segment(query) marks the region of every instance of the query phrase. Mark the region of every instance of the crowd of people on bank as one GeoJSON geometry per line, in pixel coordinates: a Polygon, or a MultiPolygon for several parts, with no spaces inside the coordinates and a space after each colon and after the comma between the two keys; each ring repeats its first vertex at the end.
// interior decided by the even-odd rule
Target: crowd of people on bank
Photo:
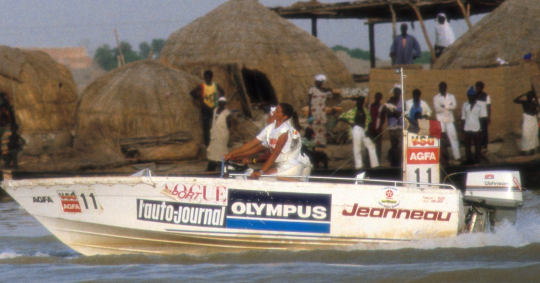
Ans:
{"type": "MultiPolygon", "coordinates": [[[[385,104],[382,92],[375,92],[372,103],[367,103],[365,95],[355,98],[356,106],[340,116],[340,120],[350,125],[350,132],[352,139],[355,168],[359,169],[364,167],[362,149],[368,149],[370,167],[377,167],[381,163],[383,134],[387,131],[390,142],[388,157],[391,166],[397,167],[401,166],[403,145],[403,119],[415,124],[418,119],[437,119],[440,123],[442,132],[441,141],[441,161],[447,165],[450,159],[447,147],[451,148],[453,159],[466,165],[482,163],[482,152],[488,148],[488,128],[491,122],[491,97],[484,92],[485,84],[479,80],[475,85],[470,87],[464,95],[468,100],[459,108],[454,95],[448,92],[448,85],[444,82],[439,83],[439,93],[434,96],[432,104],[422,100],[422,92],[418,89],[412,90],[412,98],[402,103],[402,89],[400,84],[395,84],[385,104]],[[465,147],[465,159],[460,155],[460,139],[465,147]],[[461,109],[460,119],[455,119],[454,113],[461,109]],[[435,110],[434,117],[430,104],[435,110]]],[[[233,160],[247,164],[262,164],[261,170],[252,172],[251,176],[257,178],[263,175],[292,176],[308,175],[314,165],[328,167],[328,157],[322,149],[326,146],[328,133],[326,103],[328,98],[339,96],[339,93],[325,86],[326,77],[322,75],[315,76],[315,86],[308,90],[308,126],[304,129],[300,126],[297,113],[290,104],[281,103],[272,108],[266,119],[267,125],[254,139],[229,153],[227,147],[231,122],[231,112],[225,108],[227,102],[221,87],[212,81],[213,75],[211,71],[206,71],[204,75],[205,81],[191,92],[193,98],[200,101],[202,112],[204,137],[209,161],[207,171],[214,171],[223,160],[233,160]]],[[[522,150],[531,155],[539,144],[537,115],[540,108],[534,90],[515,98],[514,102],[523,105],[523,127],[522,150]]]]}

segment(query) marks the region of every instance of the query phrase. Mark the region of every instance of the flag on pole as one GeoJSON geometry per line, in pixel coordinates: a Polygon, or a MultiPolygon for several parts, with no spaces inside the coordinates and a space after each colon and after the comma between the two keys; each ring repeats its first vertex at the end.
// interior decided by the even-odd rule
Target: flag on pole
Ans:
{"type": "Polygon", "coordinates": [[[411,133],[414,133],[420,135],[424,135],[434,137],[440,139],[442,132],[442,130],[440,122],[435,120],[419,119],[416,122],[406,117],[406,130],[411,133]]]}

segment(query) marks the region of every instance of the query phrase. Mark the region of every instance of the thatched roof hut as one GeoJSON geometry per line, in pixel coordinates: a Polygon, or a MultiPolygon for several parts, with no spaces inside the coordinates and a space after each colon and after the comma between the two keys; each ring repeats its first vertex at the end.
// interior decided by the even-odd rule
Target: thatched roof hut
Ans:
{"type": "Polygon", "coordinates": [[[333,51],[319,40],[254,0],[230,0],[207,14],[172,34],[160,54],[160,60],[166,64],[189,72],[201,64],[223,64],[236,63],[240,66],[245,88],[251,102],[288,102],[298,107],[308,104],[307,91],[314,83],[314,76],[321,73],[328,75],[327,85],[336,88],[354,85],[351,75],[333,51]]]}
{"type": "Polygon", "coordinates": [[[189,94],[189,91],[202,81],[192,75],[173,69],[155,61],[145,60],[132,63],[109,72],[87,86],[81,95],[76,114],[77,131],[75,139],[75,148],[84,151],[93,151],[97,148],[103,149],[105,145],[129,157],[134,157],[141,161],[176,160],[188,159],[196,157],[199,150],[199,145],[202,141],[202,123],[200,117],[200,111],[189,94]]]}
{"type": "Polygon", "coordinates": [[[457,69],[471,67],[482,67],[497,64],[497,58],[501,58],[505,61],[510,62],[517,61],[523,58],[525,54],[533,52],[539,48],[540,44],[540,16],[540,1],[534,0],[507,0],[491,13],[483,18],[445,50],[441,57],[437,59],[433,67],[435,69],[457,69]]]}
{"type": "Polygon", "coordinates": [[[53,149],[71,145],[70,133],[74,125],[74,115],[78,96],[77,89],[69,69],[58,63],[45,53],[40,51],[23,50],[6,46],[0,46],[0,92],[12,108],[15,121],[19,126],[19,132],[27,142],[25,152],[35,155],[44,153],[45,148],[53,149]]]}

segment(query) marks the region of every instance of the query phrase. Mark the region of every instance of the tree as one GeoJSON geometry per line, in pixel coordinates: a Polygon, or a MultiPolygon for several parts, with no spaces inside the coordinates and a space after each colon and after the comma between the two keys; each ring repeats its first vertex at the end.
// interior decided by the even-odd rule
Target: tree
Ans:
{"type": "Polygon", "coordinates": [[[153,49],[153,51],[156,57],[159,57],[161,51],[165,45],[166,44],[166,40],[162,39],[153,39],[151,45],[153,49]]]}
{"type": "MultiPolygon", "coordinates": [[[[166,43],[166,40],[162,39],[153,39],[150,45],[148,42],[143,42],[139,44],[139,52],[133,51],[131,44],[125,41],[120,42],[120,46],[124,60],[126,64],[132,62],[137,61],[143,59],[148,59],[153,48],[154,58],[157,58],[162,50],[166,43]]],[[[118,67],[118,58],[119,54],[118,48],[111,48],[109,45],[105,44],[97,49],[95,54],[94,59],[101,67],[107,71],[111,70],[118,67]]]]}
{"type": "Polygon", "coordinates": [[[335,52],[340,51],[344,51],[349,54],[350,57],[353,58],[366,60],[370,60],[370,52],[358,48],[352,49],[352,50],[346,47],[339,45],[337,45],[331,48],[335,52]]]}
{"type": "Polygon", "coordinates": [[[116,55],[110,47],[109,45],[105,44],[104,45],[98,48],[97,49],[95,54],[94,59],[98,64],[101,67],[107,71],[109,71],[117,67],[118,66],[117,61],[116,55]]]}
{"type": "Polygon", "coordinates": [[[141,57],[141,59],[148,59],[152,50],[152,47],[147,42],[143,42],[139,44],[139,57],[141,57]]]}
{"type": "MultiPolygon", "coordinates": [[[[125,41],[121,41],[123,42],[120,42],[120,46],[124,60],[126,64],[132,62],[137,61],[141,59],[137,53],[132,48],[131,44],[125,41]]],[[[119,55],[118,48],[114,48],[113,51],[117,57],[119,55]]]]}
{"type": "Polygon", "coordinates": [[[430,51],[424,51],[422,52],[421,53],[421,57],[418,58],[414,60],[414,63],[417,64],[430,64],[431,62],[432,56],[430,51]]]}

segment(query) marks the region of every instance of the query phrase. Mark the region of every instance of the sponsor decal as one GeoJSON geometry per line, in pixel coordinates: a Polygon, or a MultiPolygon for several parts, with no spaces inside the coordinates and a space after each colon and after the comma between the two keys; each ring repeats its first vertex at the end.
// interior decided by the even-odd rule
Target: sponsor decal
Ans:
{"type": "Polygon", "coordinates": [[[57,191],[60,197],[60,199],[63,211],[64,212],[81,213],[81,207],[77,196],[74,191],[57,191]]]}
{"type": "Polygon", "coordinates": [[[423,202],[426,203],[444,203],[445,199],[445,197],[439,197],[427,196],[423,196],[423,202]]]}
{"type": "Polygon", "coordinates": [[[508,186],[509,184],[510,183],[504,182],[490,181],[486,181],[483,183],[487,186],[508,186]]]}
{"type": "Polygon", "coordinates": [[[485,179],[494,179],[494,174],[486,174],[485,177],[485,179]]]}
{"type": "Polygon", "coordinates": [[[48,196],[34,196],[33,199],[33,203],[53,203],[53,200],[48,196]]]}
{"type": "Polygon", "coordinates": [[[330,233],[331,205],[331,194],[311,194],[261,191],[254,191],[234,189],[229,189],[228,194],[228,200],[226,224],[227,228],[293,232],[318,233],[330,233]]]}
{"type": "Polygon", "coordinates": [[[379,203],[381,206],[390,208],[395,207],[399,205],[401,201],[401,194],[397,188],[391,187],[384,187],[386,188],[381,188],[379,193],[380,197],[379,199],[379,203]]]}
{"type": "Polygon", "coordinates": [[[175,202],[153,201],[151,200],[137,199],[137,219],[139,220],[156,222],[194,226],[217,227],[224,228],[225,206],[219,207],[207,205],[200,205],[186,204],[175,202]]]}
{"type": "Polygon", "coordinates": [[[410,134],[409,132],[408,139],[408,147],[438,147],[439,145],[439,140],[433,137],[432,137],[425,135],[418,135],[410,134]]]}
{"type": "Polygon", "coordinates": [[[161,187],[163,188],[162,193],[174,199],[182,202],[193,203],[209,204],[218,205],[227,205],[227,188],[222,186],[193,185],[180,184],[170,183],[166,183],[161,187]]]}
{"type": "Polygon", "coordinates": [[[437,148],[408,148],[407,151],[407,163],[410,164],[438,164],[439,162],[439,149],[437,148]]]}
{"type": "Polygon", "coordinates": [[[370,218],[387,218],[409,220],[439,221],[450,221],[452,213],[450,212],[428,211],[418,210],[400,209],[384,208],[380,208],[358,207],[358,203],[355,203],[352,208],[347,208],[342,211],[342,215],[345,216],[367,217],[370,218]]]}

